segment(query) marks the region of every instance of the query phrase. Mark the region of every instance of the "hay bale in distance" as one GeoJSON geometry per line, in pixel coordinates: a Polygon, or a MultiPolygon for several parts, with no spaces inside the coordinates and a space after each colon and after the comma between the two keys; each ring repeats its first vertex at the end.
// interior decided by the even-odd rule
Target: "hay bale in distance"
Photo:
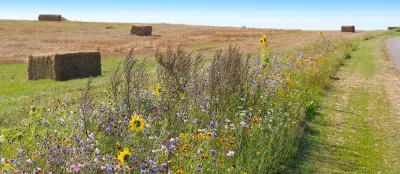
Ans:
{"type": "Polygon", "coordinates": [[[388,30],[394,30],[400,28],[400,27],[388,27],[388,30]]]}
{"type": "Polygon", "coordinates": [[[28,73],[28,80],[33,80],[49,78],[47,79],[53,79],[57,81],[63,81],[72,79],[77,78],[81,78],[101,75],[101,57],[100,52],[79,52],[75,53],[57,54],[45,56],[29,56],[27,69],[28,73]]]}
{"type": "Polygon", "coordinates": [[[39,21],[62,21],[62,16],[58,14],[40,14],[38,18],[39,21]]]}
{"type": "Polygon", "coordinates": [[[341,32],[355,32],[355,26],[342,26],[341,28],[341,32]]]}
{"type": "Polygon", "coordinates": [[[152,26],[132,26],[131,30],[131,34],[133,35],[142,36],[151,36],[152,34],[152,26]]]}
{"type": "Polygon", "coordinates": [[[115,29],[115,27],[111,26],[105,26],[105,29],[115,29]]]}

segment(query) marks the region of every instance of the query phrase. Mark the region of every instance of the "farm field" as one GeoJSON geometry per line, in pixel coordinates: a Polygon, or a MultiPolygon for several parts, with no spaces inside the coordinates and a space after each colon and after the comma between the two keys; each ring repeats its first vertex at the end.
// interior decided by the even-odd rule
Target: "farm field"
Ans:
{"type": "MultiPolygon", "coordinates": [[[[64,22],[60,23],[32,21],[22,21],[0,20],[0,64],[17,63],[25,62],[28,56],[33,54],[45,54],[70,51],[100,51],[103,58],[112,57],[124,57],[128,53],[130,49],[135,48],[135,53],[143,57],[152,57],[157,48],[161,50],[165,50],[170,46],[175,48],[180,45],[184,48],[190,50],[199,51],[208,56],[212,56],[215,51],[222,48],[227,48],[229,44],[237,44],[243,50],[248,53],[258,53],[260,48],[258,41],[260,35],[266,34],[270,43],[270,48],[275,49],[288,47],[318,38],[317,31],[286,30],[276,29],[261,29],[218,27],[163,24],[152,24],[154,33],[153,36],[143,37],[130,35],[130,29],[133,24],[113,23],[64,22]],[[114,29],[105,29],[106,26],[112,26],[114,29]]],[[[362,30],[355,33],[342,33],[339,31],[324,31],[324,35],[329,38],[358,38],[365,34],[362,30]]]]}
{"type": "Polygon", "coordinates": [[[398,140],[395,135],[398,129],[391,123],[396,121],[396,100],[389,82],[398,81],[397,76],[392,77],[391,63],[383,47],[374,48],[387,38],[400,35],[394,31],[358,31],[354,33],[344,33],[337,31],[314,31],[218,27],[160,24],[153,24],[153,36],[142,37],[129,35],[131,24],[109,23],[11,21],[3,20],[0,24],[0,131],[0,158],[5,159],[0,164],[0,172],[12,170],[61,173],[68,172],[99,173],[103,172],[150,173],[228,173],[369,173],[398,171],[396,151],[398,140]],[[31,54],[47,54],[59,52],[100,50],[102,57],[102,75],[91,79],[78,79],[59,82],[48,80],[28,81],[26,75],[26,57],[31,54]],[[378,141],[380,148],[375,148],[372,139],[378,141]],[[333,141],[340,142],[331,151],[333,141]],[[129,50],[134,47],[133,55],[128,55],[129,50]],[[378,117],[383,111],[388,117],[378,117]],[[104,28],[113,25],[113,30],[104,28]],[[195,57],[201,52],[204,57],[195,57]],[[364,148],[351,149],[360,146],[364,148]]]}

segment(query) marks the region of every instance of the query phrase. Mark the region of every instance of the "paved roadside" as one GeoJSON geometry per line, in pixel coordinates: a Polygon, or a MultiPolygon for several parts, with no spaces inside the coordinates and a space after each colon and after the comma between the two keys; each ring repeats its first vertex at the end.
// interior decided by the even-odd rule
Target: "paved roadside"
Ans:
{"type": "Polygon", "coordinates": [[[386,46],[389,51],[390,54],[393,59],[397,69],[400,71],[400,37],[393,37],[395,38],[390,38],[387,40],[386,41],[386,46]]]}

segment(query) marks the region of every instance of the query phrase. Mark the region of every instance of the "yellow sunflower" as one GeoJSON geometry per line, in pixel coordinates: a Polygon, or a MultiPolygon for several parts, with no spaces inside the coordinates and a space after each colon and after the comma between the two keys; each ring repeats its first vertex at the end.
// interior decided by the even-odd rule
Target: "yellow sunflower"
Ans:
{"type": "Polygon", "coordinates": [[[181,170],[177,170],[176,174],[183,174],[185,173],[181,170]]]}
{"type": "Polygon", "coordinates": [[[200,132],[198,135],[198,139],[203,139],[204,137],[203,133],[200,132]]]}
{"type": "Polygon", "coordinates": [[[128,148],[124,148],[124,151],[120,152],[119,153],[117,157],[117,158],[122,165],[125,164],[126,161],[128,161],[131,155],[131,154],[128,148]]]}
{"type": "Polygon", "coordinates": [[[131,130],[138,132],[138,133],[142,131],[144,127],[145,123],[144,124],[144,119],[137,115],[133,115],[131,118],[130,123],[129,125],[131,126],[131,130]]]}
{"type": "Polygon", "coordinates": [[[265,33],[261,39],[260,37],[260,43],[262,46],[266,46],[267,42],[266,38],[267,40],[265,33]]]}
{"type": "Polygon", "coordinates": [[[185,139],[186,137],[186,135],[182,133],[178,136],[182,139],[185,139]]]}
{"type": "Polygon", "coordinates": [[[155,85],[155,93],[156,95],[160,95],[161,93],[161,88],[158,84],[156,87],[155,85]]]}

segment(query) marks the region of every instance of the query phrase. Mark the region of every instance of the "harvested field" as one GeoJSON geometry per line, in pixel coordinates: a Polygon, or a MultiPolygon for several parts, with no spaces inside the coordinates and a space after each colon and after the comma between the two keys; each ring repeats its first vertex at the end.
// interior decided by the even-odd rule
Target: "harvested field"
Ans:
{"type": "MultiPolygon", "coordinates": [[[[129,50],[134,47],[136,55],[146,57],[152,57],[156,49],[165,50],[170,46],[174,48],[180,45],[185,49],[202,50],[207,47],[207,51],[201,51],[206,55],[213,55],[217,49],[226,48],[231,43],[236,44],[242,48],[245,52],[258,53],[260,48],[258,41],[260,35],[266,34],[270,43],[268,46],[274,49],[286,47],[313,40],[319,37],[318,32],[313,31],[267,29],[197,26],[164,24],[150,24],[153,28],[153,35],[148,37],[138,37],[129,34],[133,24],[113,23],[98,23],[76,22],[66,21],[61,23],[32,21],[22,21],[0,20],[0,64],[5,64],[25,62],[29,55],[58,53],[59,52],[71,52],[100,51],[102,57],[124,57],[129,50]],[[105,29],[105,26],[112,26],[116,29],[105,29]]],[[[354,38],[362,36],[366,32],[360,31],[355,34],[345,33],[338,31],[324,31],[325,36],[331,38],[354,38]]]]}

